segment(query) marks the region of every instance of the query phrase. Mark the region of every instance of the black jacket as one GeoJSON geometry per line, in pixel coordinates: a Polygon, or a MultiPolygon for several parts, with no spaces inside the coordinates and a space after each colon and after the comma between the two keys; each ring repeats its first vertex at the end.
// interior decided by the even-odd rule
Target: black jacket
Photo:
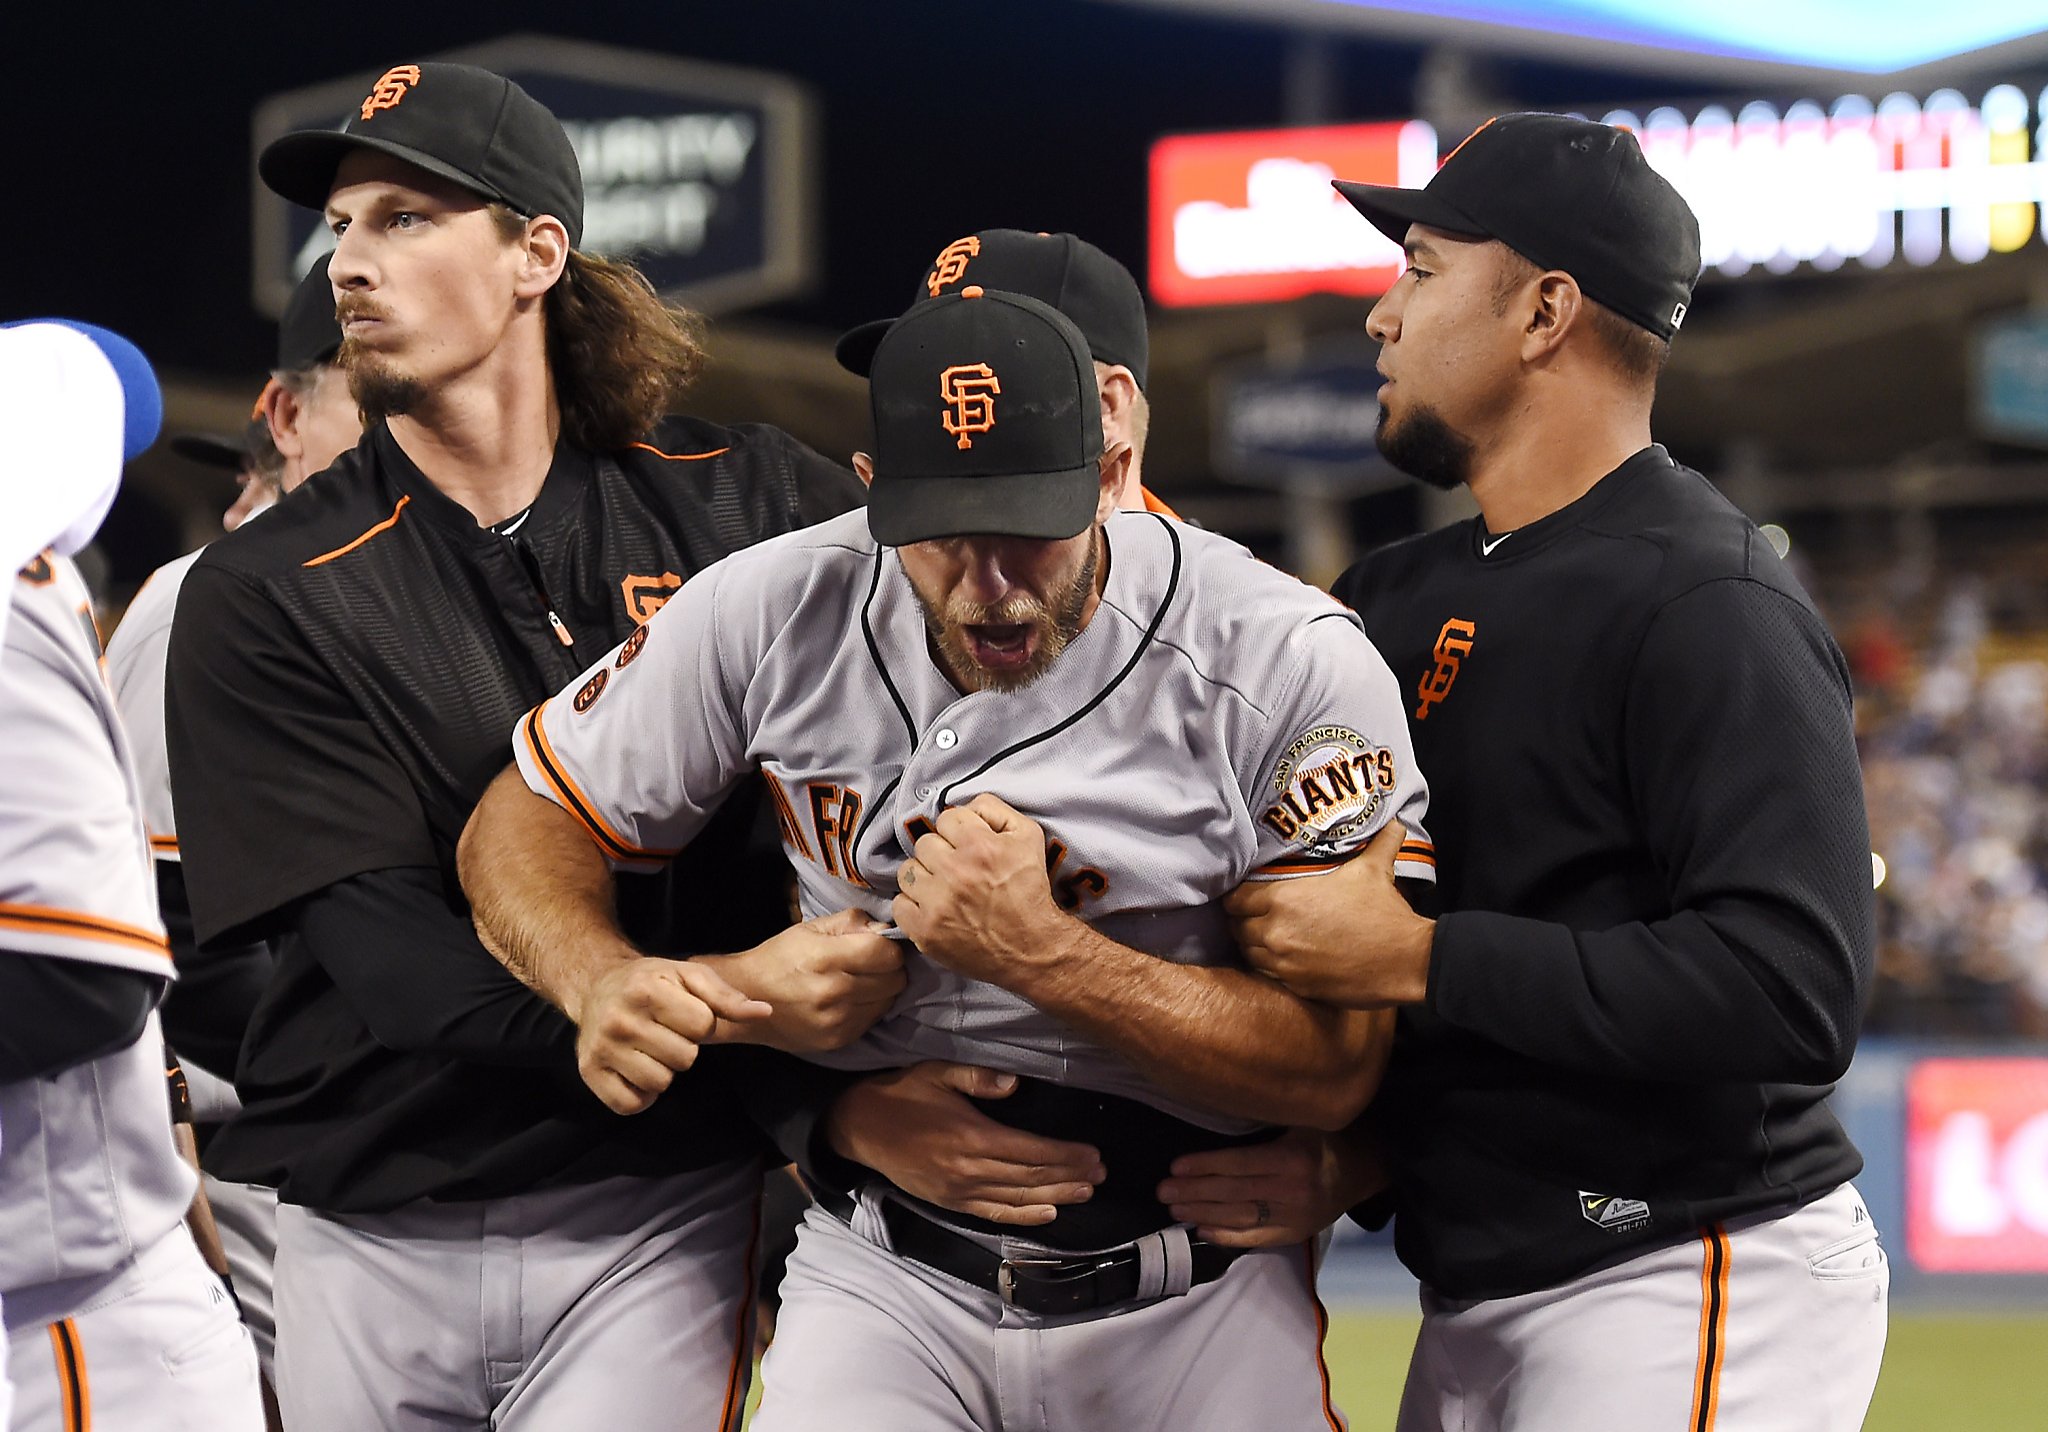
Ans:
{"type": "MultiPolygon", "coordinates": [[[[533,507],[512,536],[486,529],[424,478],[382,425],[268,515],[209,547],[184,585],[169,648],[166,715],[185,876],[200,942],[272,937],[279,963],[244,1042],[236,1083],[245,1109],[210,1146],[208,1164],[222,1176],[276,1186],[286,1200],[336,1212],[387,1209],[416,1198],[484,1198],[627,1172],[667,1173],[752,1151],[756,1141],[719,1085],[713,1058],[636,1120],[610,1115],[577,1079],[569,1023],[499,967],[475,940],[453,868],[455,842],[482,789],[509,762],[513,723],[620,642],[689,576],[741,546],[847,511],[863,497],[858,480],[777,430],[669,419],[646,444],[606,456],[561,446],[533,507]]],[[[663,876],[621,881],[622,917],[642,946],[679,952],[741,947],[788,923],[780,857],[740,800],[663,876]]]]}
{"type": "Polygon", "coordinates": [[[1377,1112],[1395,1169],[1397,1247],[1414,1273],[1451,1297],[1502,1296],[1536,1289],[1723,1218],[1809,1198],[1856,1174],[1861,1160],[1822,1101],[1853,1053],[1875,954],[1871,859],[1845,663],[1810,601],[1752,524],[1699,476],[1649,447],[1572,505],[1501,539],[1474,519],[1373,553],[1335,585],[1408,689],[1417,760],[1429,778],[1441,908],[1426,1004],[1404,1012],[1377,1112]]]}

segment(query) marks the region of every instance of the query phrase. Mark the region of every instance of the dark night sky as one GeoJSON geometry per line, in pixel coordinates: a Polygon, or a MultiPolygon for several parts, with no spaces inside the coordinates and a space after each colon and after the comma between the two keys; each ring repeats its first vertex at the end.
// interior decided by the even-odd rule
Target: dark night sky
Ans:
{"type": "MultiPolygon", "coordinates": [[[[6,154],[15,206],[0,230],[0,315],[56,313],[102,322],[133,335],[166,371],[244,376],[266,365],[271,330],[249,304],[250,112],[267,95],[517,32],[551,34],[787,72],[812,88],[822,123],[822,272],[813,295],[766,310],[770,316],[831,330],[896,308],[908,274],[957,233],[1000,224],[1085,233],[1143,273],[1146,145],[1161,133],[1280,123],[1288,38],[1277,29],[1086,0],[869,0],[580,0],[570,5],[505,0],[489,5],[409,3],[72,7],[77,20],[56,22],[45,5],[25,48],[38,62],[11,66],[6,102],[15,119],[6,154]]],[[[1410,115],[1417,48],[1348,38],[1338,45],[1342,119],[1410,115]]],[[[1681,79],[1500,62],[1495,77],[1516,101],[1537,104],[1713,91],[1681,79]]]]}

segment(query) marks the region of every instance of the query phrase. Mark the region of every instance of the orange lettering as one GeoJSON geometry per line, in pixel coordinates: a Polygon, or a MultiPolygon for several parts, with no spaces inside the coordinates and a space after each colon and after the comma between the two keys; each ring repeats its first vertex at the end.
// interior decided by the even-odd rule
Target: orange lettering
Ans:
{"type": "Polygon", "coordinates": [[[969,434],[990,431],[995,424],[993,397],[1002,393],[1000,381],[986,363],[950,366],[941,373],[941,398],[949,407],[941,416],[944,429],[958,438],[957,447],[962,450],[971,448],[972,440],[969,434]]]}
{"type": "Polygon", "coordinates": [[[365,121],[370,120],[375,112],[395,108],[422,78],[418,65],[404,65],[390,68],[379,78],[361,105],[360,116],[365,121]]]}
{"type": "Polygon", "coordinates": [[[980,245],[977,237],[969,236],[950,243],[937,257],[926,282],[928,295],[938,297],[944,287],[959,280],[964,275],[969,260],[978,254],[980,245]]]}

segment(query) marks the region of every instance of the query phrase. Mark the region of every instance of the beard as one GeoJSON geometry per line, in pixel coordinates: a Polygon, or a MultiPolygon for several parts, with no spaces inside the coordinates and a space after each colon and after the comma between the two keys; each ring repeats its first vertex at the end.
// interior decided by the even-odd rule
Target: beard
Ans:
{"type": "MultiPolygon", "coordinates": [[[[424,387],[417,378],[397,371],[388,360],[366,348],[359,340],[345,335],[334,360],[347,376],[350,393],[367,423],[412,412],[424,396],[424,387]]],[[[351,293],[337,302],[336,317],[340,325],[355,317],[383,319],[390,315],[365,296],[351,293]]]]}
{"type": "Polygon", "coordinates": [[[424,385],[415,377],[399,372],[380,356],[367,352],[354,339],[344,339],[335,359],[347,376],[350,394],[367,424],[412,412],[424,396],[424,385]]]}
{"type": "Polygon", "coordinates": [[[1418,405],[1399,423],[1391,423],[1385,408],[1380,411],[1374,439],[1381,453],[1395,468],[1439,490],[1450,491],[1468,482],[1475,450],[1473,442],[1450,427],[1433,408],[1418,405]]]}
{"type": "Polygon", "coordinates": [[[1087,602],[1094,588],[1098,565],[1097,545],[1091,541],[1086,557],[1072,577],[1058,586],[1045,601],[1026,593],[1017,593],[996,604],[981,604],[954,597],[942,607],[914,587],[932,645],[936,647],[946,668],[971,688],[1010,692],[1021,690],[1036,681],[1079,634],[1087,602]],[[1030,627],[1036,638],[1030,661],[1017,669],[989,669],[977,662],[959,633],[962,627],[976,625],[1022,625],[1030,627]]]}

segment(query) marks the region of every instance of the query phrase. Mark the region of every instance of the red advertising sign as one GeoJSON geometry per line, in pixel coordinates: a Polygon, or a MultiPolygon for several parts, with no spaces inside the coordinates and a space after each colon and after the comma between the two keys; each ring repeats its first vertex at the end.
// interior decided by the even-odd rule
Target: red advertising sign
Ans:
{"type": "Polygon", "coordinates": [[[1407,122],[1169,137],[1154,143],[1151,154],[1151,291],[1158,303],[1181,306],[1281,301],[1319,292],[1369,296],[1386,292],[1405,267],[1400,248],[1363,219],[1329,185],[1333,178],[1407,187],[1425,185],[1438,166],[1437,137],[1429,124],[1407,122]]]}
{"type": "Polygon", "coordinates": [[[1928,1059],[1914,1066],[1907,1085],[1907,1245],[1914,1263],[1925,1272],[2048,1273],[2048,1058],[1928,1059]]]}

